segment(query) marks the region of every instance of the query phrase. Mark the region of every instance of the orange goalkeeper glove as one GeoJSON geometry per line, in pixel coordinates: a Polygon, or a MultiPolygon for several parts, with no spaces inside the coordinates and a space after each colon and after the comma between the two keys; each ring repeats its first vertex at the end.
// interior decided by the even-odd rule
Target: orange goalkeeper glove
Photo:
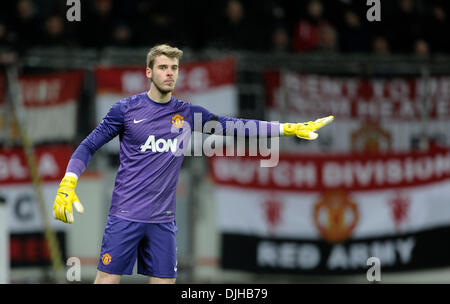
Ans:
{"type": "Polygon", "coordinates": [[[54,203],[53,208],[53,214],[54,218],[63,222],[68,223],[73,223],[74,221],[73,211],[72,204],[73,204],[78,213],[84,213],[84,208],[77,196],[75,192],[75,188],[77,183],[77,179],[72,176],[65,176],[60,183],[54,203]]]}
{"type": "Polygon", "coordinates": [[[319,129],[324,127],[329,124],[334,120],[334,116],[327,116],[329,117],[320,118],[316,120],[302,123],[286,123],[282,124],[282,136],[296,136],[303,139],[312,140],[316,139],[318,136],[318,134],[314,132],[319,129]]]}

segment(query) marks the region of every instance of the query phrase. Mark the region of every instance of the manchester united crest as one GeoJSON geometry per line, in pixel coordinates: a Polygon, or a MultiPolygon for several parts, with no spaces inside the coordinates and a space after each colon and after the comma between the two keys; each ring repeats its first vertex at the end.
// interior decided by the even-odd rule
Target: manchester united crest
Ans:
{"type": "Polygon", "coordinates": [[[360,128],[352,133],[351,138],[352,151],[367,152],[376,153],[390,150],[392,143],[391,135],[386,130],[382,129],[378,122],[374,122],[368,121],[363,124],[360,128]]]}
{"type": "Polygon", "coordinates": [[[343,241],[349,238],[352,234],[354,229],[358,222],[358,208],[355,202],[351,200],[347,192],[336,190],[331,190],[323,194],[319,199],[314,208],[314,213],[313,215],[315,224],[319,231],[323,239],[334,243],[343,241]]]}
{"type": "Polygon", "coordinates": [[[177,114],[173,116],[171,121],[174,127],[175,126],[177,128],[181,128],[184,124],[184,117],[178,114],[177,114]]]}

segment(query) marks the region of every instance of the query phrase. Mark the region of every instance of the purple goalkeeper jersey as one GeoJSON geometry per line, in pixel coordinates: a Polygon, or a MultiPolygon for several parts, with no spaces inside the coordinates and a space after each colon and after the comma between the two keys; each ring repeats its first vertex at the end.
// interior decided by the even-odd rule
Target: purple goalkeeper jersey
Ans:
{"type": "MultiPolygon", "coordinates": [[[[207,122],[214,121],[222,125],[224,132],[230,133],[227,128],[227,122],[252,122],[251,120],[239,119],[215,115],[204,108],[187,103],[172,97],[168,103],[159,103],[151,100],[146,92],[120,100],[112,107],[99,125],[86,137],[73,154],[66,170],[80,176],[87,166],[93,154],[102,146],[118,135],[120,140],[120,163],[116,177],[109,214],[125,219],[138,222],[157,223],[170,222],[175,220],[177,182],[184,157],[184,151],[194,127],[194,117],[201,115],[201,122],[202,129],[207,122]]],[[[265,135],[279,136],[279,124],[260,121],[254,121],[257,127],[254,131],[247,129],[234,129],[231,134],[237,136],[258,136],[263,125],[265,135]]]]}

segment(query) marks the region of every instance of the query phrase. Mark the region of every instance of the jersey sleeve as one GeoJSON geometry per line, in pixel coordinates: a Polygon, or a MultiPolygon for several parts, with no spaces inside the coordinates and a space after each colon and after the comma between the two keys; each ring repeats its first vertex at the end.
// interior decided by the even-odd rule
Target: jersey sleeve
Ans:
{"type": "Polygon", "coordinates": [[[230,136],[249,137],[255,137],[259,136],[270,137],[276,137],[280,136],[280,124],[276,122],[269,122],[265,121],[230,117],[217,115],[212,113],[203,107],[195,105],[191,105],[191,112],[193,119],[194,131],[210,134],[230,136]]]}
{"type": "Polygon", "coordinates": [[[86,168],[90,160],[97,150],[116,136],[122,132],[124,124],[124,117],[126,108],[126,104],[122,101],[113,105],[102,121],[79,145],[72,155],[66,170],[66,173],[70,172],[75,174],[79,177],[86,168]]]}

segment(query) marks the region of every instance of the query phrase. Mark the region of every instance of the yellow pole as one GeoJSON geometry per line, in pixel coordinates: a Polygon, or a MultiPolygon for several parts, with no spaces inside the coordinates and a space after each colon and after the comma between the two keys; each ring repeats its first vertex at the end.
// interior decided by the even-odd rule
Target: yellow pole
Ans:
{"type": "Polygon", "coordinates": [[[21,91],[18,82],[17,69],[14,65],[10,65],[7,69],[7,84],[9,95],[9,99],[12,104],[12,114],[17,122],[20,139],[26,157],[27,165],[29,169],[36,198],[39,204],[39,208],[42,221],[44,228],[44,232],[50,252],[54,278],[57,283],[61,283],[64,282],[63,275],[63,270],[64,268],[58,240],[55,232],[50,225],[48,209],[42,191],[42,185],[40,176],[37,168],[33,144],[27,134],[26,121],[23,116],[24,114],[22,106],[21,91]]]}

